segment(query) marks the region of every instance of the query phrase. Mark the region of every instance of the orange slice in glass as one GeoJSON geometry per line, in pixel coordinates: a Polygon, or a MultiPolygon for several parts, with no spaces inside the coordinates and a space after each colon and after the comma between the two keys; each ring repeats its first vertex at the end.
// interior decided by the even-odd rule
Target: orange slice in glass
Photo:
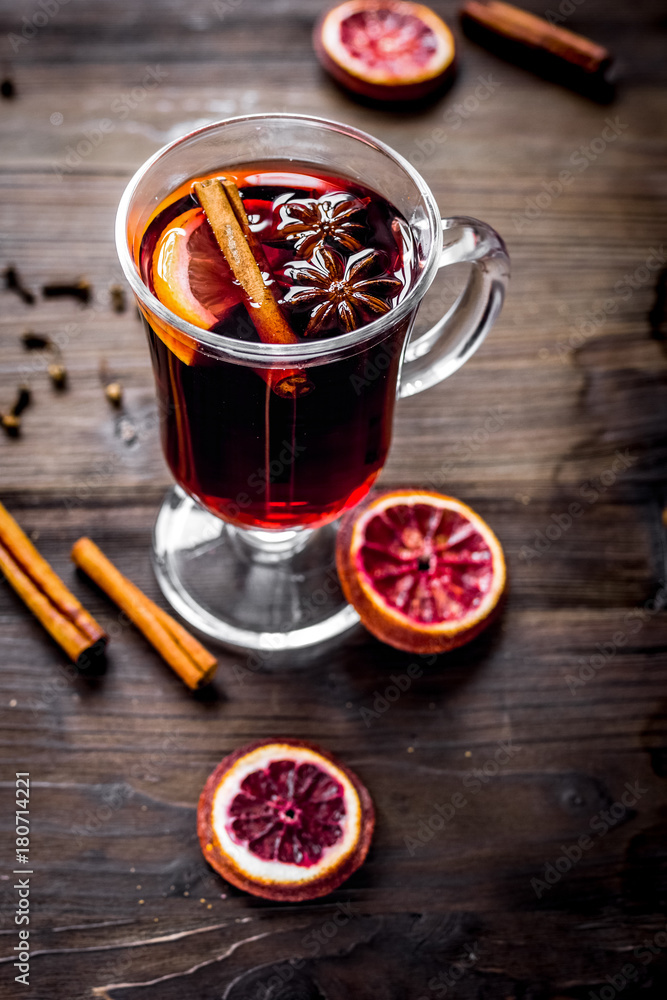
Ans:
{"type": "Polygon", "coordinates": [[[220,322],[229,310],[241,301],[239,288],[234,282],[230,269],[216,242],[203,210],[197,206],[176,217],[165,229],[158,240],[153,257],[153,285],[157,298],[178,316],[203,329],[210,329],[220,322]]]}

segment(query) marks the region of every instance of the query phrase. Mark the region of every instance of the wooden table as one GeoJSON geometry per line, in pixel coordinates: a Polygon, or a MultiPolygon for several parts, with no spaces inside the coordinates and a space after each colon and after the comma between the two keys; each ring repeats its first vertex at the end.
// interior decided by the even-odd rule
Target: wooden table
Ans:
{"type": "MultiPolygon", "coordinates": [[[[351,102],[321,74],[309,44],[313,18],[324,3],[311,0],[114,0],[52,1],[47,15],[38,4],[2,3],[4,68],[17,94],[2,101],[2,265],[14,263],[38,300],[30,307],[8,290],[1,293],[0,409],[8,407],[19,382],[28,378],[34,396],[19,440],[0,439],[0,496],[87,605],[113,632],[108,673],[97,685],[72,678],[64,658],[6,585],[0,586],[3,912],[1,997],[143,1000],[291,998],[650,998],[664,996],[667,979],[667,775],[664,473],[667,390],[665,355],[665,19],[660,1],[560,3],[567,26],[599,39],[621,56],[623,80],[617,101],[606,108],[536,78],[462,39],[459,82],[438,104],[406,113],[383,113],[351,102]],[[158,597],[148,558],[151,525],[169,480],[157,440],[152,375],[135,311],[113,312],[108,289],[120,279],[111,233],[115,209],[130,173],[159,146],[204,122],[264,109],[313,113],[368,129],[420,166],[446,214],[478,215],[504,234],[513,260],[512,288],[503,314],[481,351],[450,381],[400,404],[383,485],[429,484],[467,500],[495,527],[508,555],[512,590],[503,620],[476,642],[429,665],[387,711],[364,714],[413,660],[356,630],[330,648],[271,659],[259,670],[247,670],[246,657],[223,652],[215,693],[194,698],[132,627],[121,627],[110,603],[74,574],[67,553],[76,537],[89,533],[142,588],[158,597]],[[273,905],[231,889],[203,863],[194,830],[197,796],[212,766],[231,748],[276,732],[318,740],[358,771],[373,793],[380,821],[364,868],[329,898],[303,905],[273,905]],[[14,775],[31,773],[31,860],[30,987],[14,983],[14,775]],[[42,356],[21,349],[25,328],[59,338],[70,381],[64,393],[50,386],[42,356]],[[92,304],[40,296],[43,283],[84,276],[93,284],[92,304]],[[104,398],[99,372],[102,361],[125,386],[125,412],[119,417],[104,398]],[[467,801],[428,841],[424,827],[458,791],[467,801]]],[[[433,314],[452,293],[452,279],[429,302],[433,314]]],[[[454,22],[456,3],[433,3],[454,22]]]]}

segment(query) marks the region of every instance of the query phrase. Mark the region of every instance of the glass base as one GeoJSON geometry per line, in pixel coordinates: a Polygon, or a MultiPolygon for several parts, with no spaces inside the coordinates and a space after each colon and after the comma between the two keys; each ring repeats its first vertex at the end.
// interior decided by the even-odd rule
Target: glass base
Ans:
{"type": "Polygon", "coordinates": [[[154,567],[161,591],[180,616],[205,635],[236,648],[271,651],[297,649],[335,637],[355,625],[359,619],[355,610],[345,602],[335,567],[336,523],[319,528],[283,531],[245,530],[229,525],[202,508],[177,485],[168,492],[157,517],[153,538],[154,567]]]}

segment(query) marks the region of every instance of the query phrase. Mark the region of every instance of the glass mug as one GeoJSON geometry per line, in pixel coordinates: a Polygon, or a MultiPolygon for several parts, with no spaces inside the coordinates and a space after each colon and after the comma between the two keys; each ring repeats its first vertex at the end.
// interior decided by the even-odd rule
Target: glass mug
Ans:
{"type": "Polygon", "coordinates": [[[237,648],[271,650],[298,648],[333,637],[355,624],[359,618],[342,596],[335,568],[336,517],[363,498],[384,465],[389,448],[395,399],[423,391],[455,372],[479,346],[501,310],[510,264],[502,239],[486,224],[470,218],[441,219],[435,199],[423,179],[406,160],[378,140],[349,126],[309,116],[259,113],[207,125],[162,148],[137,171],[122,196],[115,225],[119,258],[145,322],[154,367],[164,453],[177,484],[168,492],[157,518],[153,540],[154,567],[163,594],[182,617],[206,635],[237,648]],[[152,294],[140,275],[140,248],[146,228],[163,201],[186,181],[253,162],[294,164],[355,182],[378,193],[408,221],[414,246],[414,277],[407,293],[390,312],[355,330],[325,339],[282,344],[238,340],[197,327],[172,312],[152,294]],[[463,261],[471,265],[467,284],[447,314],[416,340],[410,336],[418,306],[440,267],[463,261]],[[282,372],[296,372],[315,389],[294,399],[279,399],[270,389],[282,372]]]}

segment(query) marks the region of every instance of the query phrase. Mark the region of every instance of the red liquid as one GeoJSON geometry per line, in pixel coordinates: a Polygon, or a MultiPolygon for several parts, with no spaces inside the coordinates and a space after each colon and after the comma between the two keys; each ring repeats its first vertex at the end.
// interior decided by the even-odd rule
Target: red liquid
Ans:
{"type": "MultiPolygon", "coordinates": [[[[174,352],[154,329],[147,325],[158,392],[164,452],[176,481],[209,510],[229,521],[248,527],[282,529],[323,524],[363,498],[384,464],[389,448],[398,369],[411,316],[390,327],[386,339],[348,358],[300,368],[313,387],[308,394],[282,399],[258,370],[208,356],[199,351],[174,352]]],[[[257,165],[228,174],[238,185],[251,226],[260,239],[272,273],[271,287],[295,335],[304,340],[335,338],[350,327],[359,328],[395,306],[405,296],[413,279],[411,234],[403,218],[380,196],[347,180],[312,174],[310,167],[257,165]],[[357,290],[342,307],[331,301],[337,273],[357,290]],[[315,212],[324,225],[311,225],[315,212]]],[[[190,289],[213,317],[209,329],[237,340],[260,340],[205,219],[196,241],[197,266],[189,269],[190,289]]],[[[140,264],[144,281],[155,292],[153,267],[162,234],[170,222],[198,205],[186,186],[152,221],[143,237],[140,264]]]]}

